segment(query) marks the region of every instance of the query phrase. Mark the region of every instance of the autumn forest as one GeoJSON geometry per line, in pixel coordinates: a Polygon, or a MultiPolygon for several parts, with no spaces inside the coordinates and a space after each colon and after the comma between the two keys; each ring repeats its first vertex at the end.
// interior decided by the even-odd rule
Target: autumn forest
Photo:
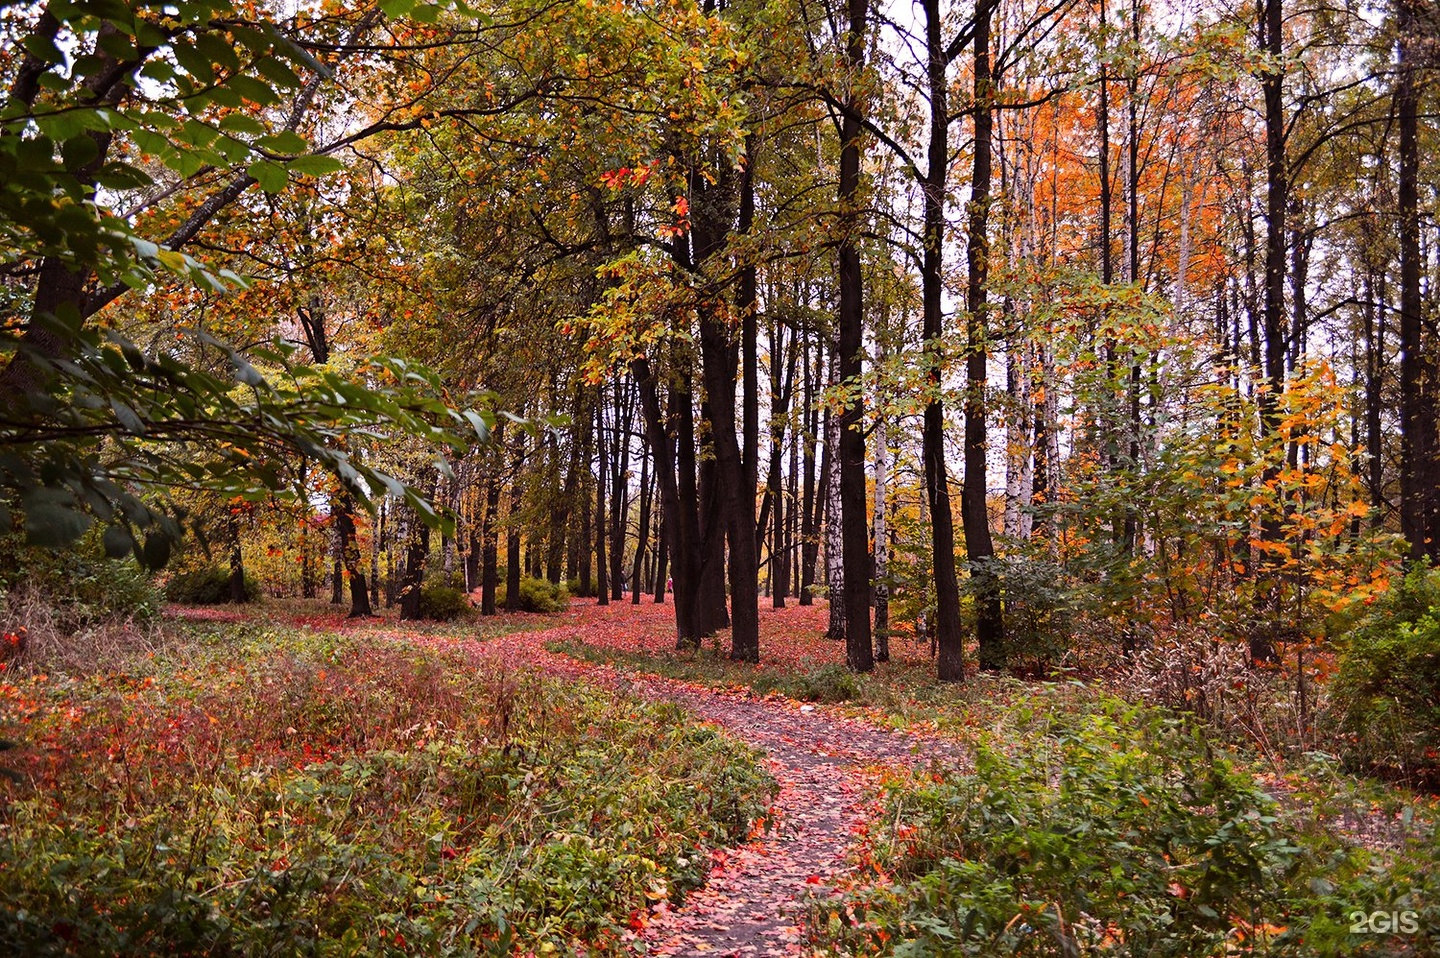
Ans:
{"type": "Polygon", "coordinates": [[[574,0],[43,0],[0,10],[0,954],[369,954],[1426,955],[1440,947],[1434,796],[1440,772],[1440,367],[1435,290],[1440,281],[1440,11],[1431,0],[1302,4],[1297,0],[574,0]]]}

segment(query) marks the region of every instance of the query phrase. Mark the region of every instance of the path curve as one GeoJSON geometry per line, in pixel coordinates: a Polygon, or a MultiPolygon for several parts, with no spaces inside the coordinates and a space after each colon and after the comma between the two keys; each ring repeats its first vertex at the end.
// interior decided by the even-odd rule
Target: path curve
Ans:
{"type": "Polygon", "coordinates": [[[592,614],[572,608],[564,623],[544,630],[508,634],[476,646],[478,654],[504,667],[567,675],[650,700],[676,703],[767,754],[767,766],[781,787],[768,816],[769,832],[742,846],[715,852],[705,886],[692,892],[681,909],[658,906],[630,943],[641,954],[729,956],[806,954],[801,922],[806,900],[846,867],[846,854],[855,834],[877,812],[873,789],[882,773],[939,760],[948,764],[964,761],[958,743],[884,728],[840,714],[835,708],[798,703],[778,696],[759,697],[745,690],[715,688],[583,662],[545,649],[548,642],[581,638],[594,621],[592,614]]]}

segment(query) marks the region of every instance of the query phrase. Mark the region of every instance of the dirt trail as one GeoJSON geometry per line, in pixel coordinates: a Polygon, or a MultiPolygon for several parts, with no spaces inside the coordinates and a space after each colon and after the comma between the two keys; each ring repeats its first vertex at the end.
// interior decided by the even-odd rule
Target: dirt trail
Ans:
{"type": "MultiPolygon", "coordinates": [[[[767,753],[767,765],[780,786],[767,834],[744,846],[716,853],[706,885],[692,894],[681,909],[661,909],[636,936],[634,951],[654,955],[778,955],[808,953],[799,924],[805,900],[845,866],[845,854],[855,831],[875,813],[871,787],[883,769],[926,763],[932,759],[960,761],[960,749],[951,743],[886,729],[840,715],[835,710],[728,689],[718,689],[586,663],[545,650],[548,642],[579,637],[592,629],[624,626],[625,611],[598,612],[576,608],[561,625],[541,631],[517,633],[485,642],[481,653],[512,666],[570,675],[653,700],[677,703],[767,753]]],[[[636,630],[654,633],[654,613],[635,621],[636,630]]]]}

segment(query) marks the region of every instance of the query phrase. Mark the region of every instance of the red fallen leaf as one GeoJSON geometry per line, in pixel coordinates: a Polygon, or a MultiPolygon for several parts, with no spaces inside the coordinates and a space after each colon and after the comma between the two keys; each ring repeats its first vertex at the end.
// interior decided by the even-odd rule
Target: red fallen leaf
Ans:
{"type": "Polygon", "coordinates": [[[811,875],[805,879],[805,884],[820,884],[822,880],[819,876],[815,875],[811,875]]]}

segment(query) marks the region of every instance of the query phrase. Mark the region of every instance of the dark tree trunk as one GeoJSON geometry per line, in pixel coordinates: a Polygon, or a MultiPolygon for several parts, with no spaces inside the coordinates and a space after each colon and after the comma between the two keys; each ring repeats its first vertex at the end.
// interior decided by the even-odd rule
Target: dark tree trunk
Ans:
{"type": "Polygon", "coordinates": [[[507,534],[506,547],[507,566],[506,571],[506,594],[505,609],[509,612],[521,611],[520,585],[522,573],[520,514],[522,498],[522,469],[524,462],[524,436],[516,436],[511,466],[511,481],[506,529],[507,534]]]}
{"type": "MultiPolygon", "coordinates": [[[[1283,99],[1283,0],[1265,0],[1259,9],[1262,17],[1259,28],[1262,49],[1270,58],[1270,65],[1261,72],[1266,146],[1266,231],[1263,297],[1264,374],[1268,388],[1259,395],[1260,427],[1262,437],[1273,436],[1279,429],[1281,418],[1280,399],[1285,383],[1286,338],[1284,300],[1287,270],[1287,215],[1289,188],[1286,148],[1286,123],[1283,99]]],[[[1249,642],[1251,657],[1256,662],[1268,662],[1275,658],[1270,619],[1278,614],[1278,565],[1268,553],[1257,550],[1251,564],[1257,578],[1256,601],[1259,618],[1252,628],[1249,642]]],[[[1268,516],[1261,524],[1261,537],[1268,542],[1280,537],[1279,520],[1268,516]]],[[[1273,465],[1265,471],[1266,482],[1278,474],[1278,465],[1273,465]]]]}
{"type": "Polygon", "coordinates": [[[713,447],[707,449],[697,468],[697,498],[699,505],[699,536],[701,552],[697,599],[697,624],[701,636],[708,636],[730,626],[730,621],[726,601],[725,538],[726,530],[717,479],[715,454],[713,447]]]}
{"type": "Polygon", "coordinates": [[[228,583],[229,601],[238,604],[246,603],[251,600],[246,586],[242,544],[240,532],[240,518],[238,507],[232,507],[228,516],[227,531],[229,550],[229,576],[228,583]]]}
{"type": "Polygon", "coordinates": [[[386,502],[382,499],[375,520],[377,524],[375,535],[372,541],[371,556],[371,570],[369,584],[369,599],[372,609],[380,605],[380,552],[384,545],[387,533],[386,524],[386,502]]]}
{"type": "Polygon", "coordinates": [[[994,79],[991,62],[990,29],[994,0],[977,0],[974,27],[975,134],[970,207],[967,228],[967,388],[965,404],[964,450],[965,477],[962,495],[962,520],[971,575],[975,582],[976,624],[980,667],[991,671],[1006,667],[1003,612],[999,587],[990,564],[994,554],[987,504],[987,458],[986,386],[988,351],[987,308],[988,258],[988,215],[991,196],[994,79]]]}
{"type": "Polygon", "coordinates": [[[400,601],[400,620],[418,620],[421,616],[421,603],[426,563],[428,556],[431,529],[416,517],[412,517],[410,535],[406,550],[403,579],[400,601]]]}
{"type": "MultiPolygon", "coordinates": [[[[682,435],[675,443],[670,439],[661,407],[657,383],[647,358],[638,358],[631,361],[632,375],[637,385],[647,441],[651,450],[662,508],[661,553],[657,578],[657,602],[663,601],[666,559],[672,557],[674,569],[677,649],[698,647],[700,635],[696,628],[694,607],[696,562],[695,550],[698,544],[698,532],[695,527],[693,470],[686,479],[685,467],[693,468],[693,446],[687,460],[682,443],[694,435],[682,435]],[[677,467],[677,451],[681,460],[677,467]]],[[[690,396],[673,389],[669,398],[672,422],[680,423],[679,409],[690,404],[690,396]]]]}
{"type": "Polygon", "coordinates": [[[613,448],[611,459],[610,546],[610,583],[612,600],[621,601],[625,579],[623,564],[629,505],[627,483],[630,449],[628,426],[633,417],[634,408],[633,391],[627,389],[623,395],[618,385],[615,393],[616,409],[613,448]]]}
{"type": "MultiPolygon", "coordinates": [[[[561,492],[552,505],[550,530],[547,546],[546,566],[547,580],[553,584],[559,584],[563,578],[563,566],[571,505],[573,501],[575,481],[572,455],[571,460],[572,467],[567,473],[563,481],[561,492]]],[[[560,451],[558,439],[553,435],[549,439],[553,473],[558,481],[560,473],[560,451]]]]}
{"type": "Polygon", "coordinates": [[[595,509],[595,560],[597,568],[597,604],[603,606],[610,603],[608,568],[608,558],[606,544],[606,525],[605,490],[607,478],[607,449],[605,437],[604,404],[604,389],[602,384],[599,390],[595,414],[595,430],[597,457],[595,480],[596,484],[595,509]]]}
{"type": "Polygon", "coordinates": [[[344,577],[343,567],[345,550],[344,541],[337,513],[333,511],[338,508],[338,500],[332,500],[332,516],[334,520],[333,539],[331,550],[331,563],[332,567],[330,604],[337,605],[343,603],[344,577]]]}
{"type": "Polygon", "coordinates": [[[580,430],[579,485],[577,492],[580,499],[580,519],[577,542],[577,571],[580,582],[579,597],[591,598],[593,581],[592,558],[592,536],[593,498],[589,495],[590,465],[593,443],[593,416],[583,403],[577,409],[577,419],[581,424],[580,430]]]}
{"type": "Polygon", "coordinates": [[[728,544],[732,624],[730,657],[738,661],[757,662],[759,658],[758,569],[755,538],[754,487],[747,484],[745,464],[736,437],[735,406],[735,363],[724,320],[707,309],[701,317],[701,346],[710,437],[713,448],[713,493],[718,499],[709,535],[718,541],[723,524],[728,544]]]}
{"type": "Polygon", "coordinates": [[[942,363],[945,201],[949,161],[948,64],[941,35],[941,14],[939,0],[925,0],[930,118],[930,136],[927,173],[923,185],[924,215],[924,251],[922,265],[922,308],[926,374],[930,389],[923,417],[922,452],[930,525],[936,601],[935,634],[938,648],[937,671],[940,681],[961,681],[965,676],[958,578],[955,556],[954,524],[944,443],[944,413],[941,395],[942,363]]]}
{"type": "MultiPolygon", "coordinates": [[[[496,598],[498,587],[498,553],[496,528],[500,502],[500,482],[498,476],[492,474],[486,479],[485,504],[480,533],[483,552],[481,562],[481,615],[492,616],[497,613],[496,598]]],[[[501,431],[497,428],[494,441],[498,447],[501,442],[501,431]]]]}
{"type": "MultiPolygon", "coordinates": [[[[843,550],[847,664],[853,671],[868,672],[874,667],[870,614],[871,558],[869,549],[862,397],[858,389],[852,391],[841,415],[839,425],[840,491],[843,550]]],[[[863,276],[859,251],[862,125],[857,114],[862,105],[852,91],[840,124],[841,149],[838,192],[840,233],[837,251],[838,261],[839,311],[838,324],[839,376],[842,383],[858,385],[863,365],[863,276]]],[[[857,79],[864,65],[869,0],[848,0],[848,24],[845,48],[848,68],[857,79]]]]}
{"type": "MultiPolygon", "coordinates": [[[[354,519],[354,506],[352,498],[347,494],[340,494],[334,502],[336,525],[345,576],[348,576],[351,596],[351,608],[349,614],[351,618],[368,617],[373,615],[365,580],[365,576],[360,563],[360,552],[354,519]]],[[[337,569],[337,582],[339,577],[337,569]]]]}
{"type": "Polygon", "coordinates": [[[1411,561],[1440,560],[1440,435],[1437,431],[1436,388],[1436,365],[1431,343],[1426,342],[1422,296],[1419,199],[1419,92],[1417,59],[1428,31],[1420,29],[1416,0],[1397,0],[1399,68],[1394,100],[1399,130],[1399,162],[1398,195],[1400,247],[1401,435],[1400,518],[1411,561]]]}
{"type": "Polygon", "coordinates": [[[667,581],[669,550],[668,544],[669,540],[668,523],[662,516],[658,529],[657,539],[654,584],[654,602],[659,605],[664,603],[667,590],[667,581]]]}

